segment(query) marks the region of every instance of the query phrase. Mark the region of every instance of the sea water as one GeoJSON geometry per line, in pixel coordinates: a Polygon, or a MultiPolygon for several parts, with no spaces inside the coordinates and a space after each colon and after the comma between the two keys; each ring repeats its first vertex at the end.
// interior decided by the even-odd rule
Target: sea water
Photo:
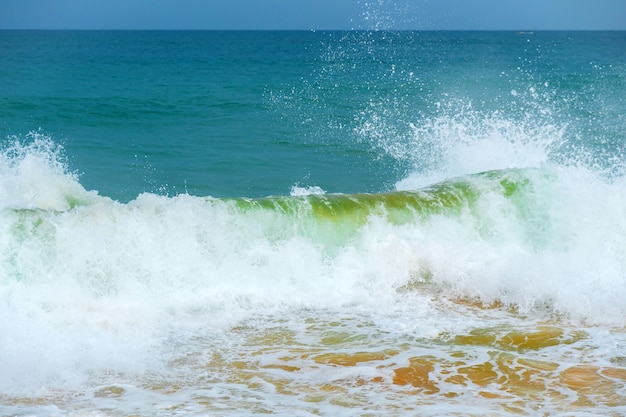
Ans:
{"type": "Polygon", "coordinates": [[[2,31],[0,39],[0,416],[14,416],[331,415],[623,415],[626,411],[626,34],[622,32],[144,32],[2,31]]]}

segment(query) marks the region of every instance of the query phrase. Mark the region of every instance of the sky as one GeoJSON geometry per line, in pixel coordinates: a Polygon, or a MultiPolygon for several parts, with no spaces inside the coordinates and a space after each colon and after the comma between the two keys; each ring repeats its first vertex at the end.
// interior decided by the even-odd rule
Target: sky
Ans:
{"type": "Polygon", "coordinates": [[[425,30],[626,30],[626,0],[0,0],[0,29],[165,29],[242,30],[408,29],[425,30]]]}

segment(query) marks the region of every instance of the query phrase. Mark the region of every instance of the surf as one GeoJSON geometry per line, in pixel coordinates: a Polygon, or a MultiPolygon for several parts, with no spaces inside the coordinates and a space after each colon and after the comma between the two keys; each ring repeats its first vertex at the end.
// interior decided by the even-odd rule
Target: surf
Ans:
{"type": "Polygon", "coordinates": [[[1,212],[2,223],[3,283],[64,287],[83,292],[89,297],[129,297],[140,289],[149,304],[163,296],[173,287],[190,296],[195,291],[216,297],[211,303],[236,305],[244,311],[255,306],[274,306],[294,303],[305,306],[378,302],[397,299],[406,289],[435,288],[451,297],[473,298],[485,303],[500,302],[524,311],[589,320],[621,321],[626,313],[614,297],[621,296],[626,235],[620,232],[624,224],[622,204],[626,199],[619,182],[609,183],[581,169],[558,167],[500,169],[450,178],[412,191],[397,191],[374,194],[320,194],[255,198],[213,198],[183,194],[171,197],[145,193],[125,204],[83,189],[75,175],[64,166],[53,143],[40,138],[30,145],[12,148],[4,154],[4,206],[1,212]],[[334,292],[336,296],[322,302],[320,295],[334,292]],[[11,189],[8,185],[17,178],[22,186],[11,189]],[[604,270],[600,278],[594,271],[604,270]]]}

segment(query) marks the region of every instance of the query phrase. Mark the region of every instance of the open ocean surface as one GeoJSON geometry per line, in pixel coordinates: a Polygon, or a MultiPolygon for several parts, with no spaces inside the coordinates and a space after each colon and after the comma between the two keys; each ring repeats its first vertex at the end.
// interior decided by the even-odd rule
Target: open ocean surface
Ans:
{"type": "Polygon", "coordinates": [[[290,416],[452,416],[622,416],[626,414],[626,32],[436,32],[350,31],[346,32],[0,31],[0,416],[244,416],[262,414],[290,416]]]}

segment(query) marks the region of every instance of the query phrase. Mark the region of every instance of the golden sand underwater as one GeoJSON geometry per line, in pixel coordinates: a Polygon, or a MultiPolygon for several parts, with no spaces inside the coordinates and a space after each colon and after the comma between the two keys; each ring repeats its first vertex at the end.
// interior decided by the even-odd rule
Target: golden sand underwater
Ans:
{"type": "MultiPolygon", "coordinates": [[[[295,410],[314,415],[344,414],[350,415],[570,415],[585,413],[619,416],[626,410],[626,357],[608,355],[607,363],[598,363],[598,355],[605,356],[611,346],[598,346],[589,335],[594,332],[609,332],[622,338],[626,332],[623,328],[600,329],[596,326],[574,325],[563,320],[533,321],[519,329],[499,324],[474,329],[465,334],[441,334],[428,339],[399,339],[357,316],[339,316],[334,320],[305,317],[298,327],[285,317],[266,320],[261,327],[254,321],[230,328],[230,340],[239,340],[236,344],[198,340],[210,347],[176,357],[167,365],[175,371],[170,378],[147,376],[131,382],[121,374],[116,376],[121,383],[99,385],[85,392],[46,391],[40,396],[18,397],[2,396],[2,403],[20,407],[53,405],[76,410],[68,415],[156,415],[201,414],[213,415],[236,414],[278,414],[292,403],[295,410]],[[127,405],[138,391],[155,396],[154,409],[130,410],[127,405]],[[81,414],[81,410],[100,410],[95,414],[81,414]]],[[[456,309],[460,314],[514,316],[518,313],[497,303],[486,306],[478,302],[458,300],[442,302],[440,307],[456,309]]]]}

